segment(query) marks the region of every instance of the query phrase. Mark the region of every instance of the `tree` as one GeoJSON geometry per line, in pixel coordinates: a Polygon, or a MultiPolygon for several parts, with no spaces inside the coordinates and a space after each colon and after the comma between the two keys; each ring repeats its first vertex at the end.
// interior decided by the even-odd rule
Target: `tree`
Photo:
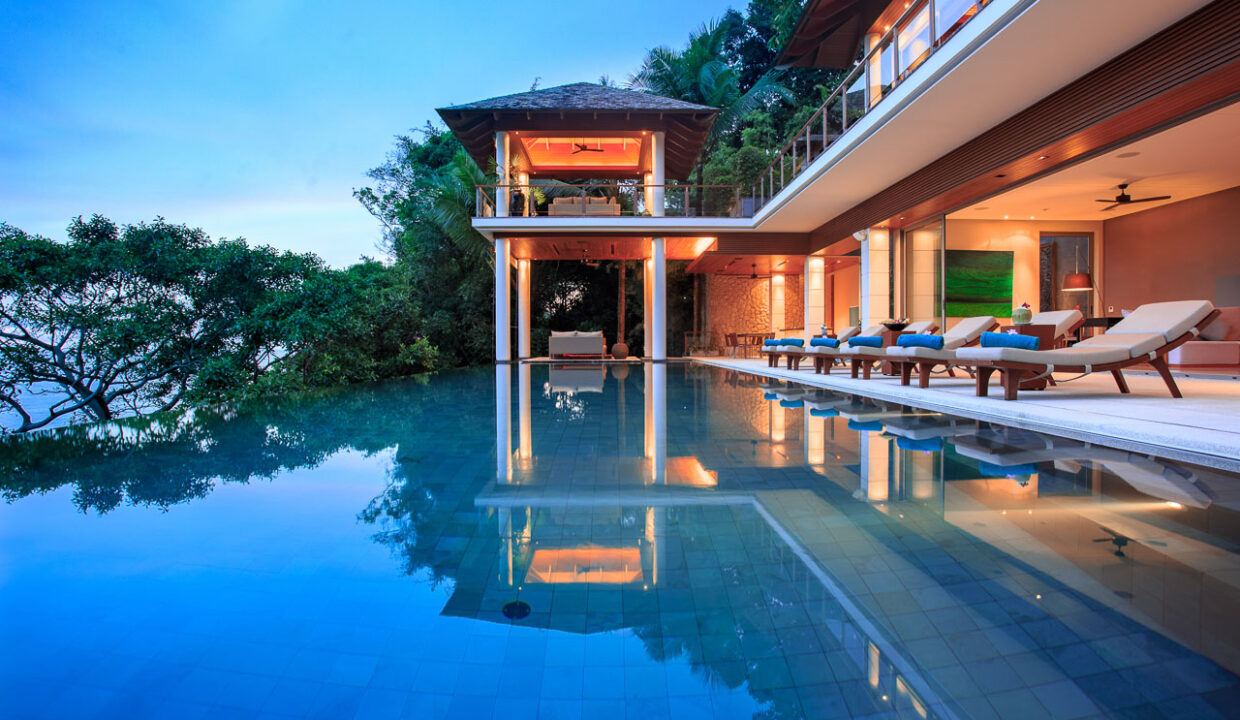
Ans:
{"type": "Polygon", "coordinates": [[[268,294],[292,287],[321,266],[316,258],[247,247],[243,240],[212,243],[202,231],[160,220],[122,228],[96,215],[89,220],[75,219],[69,228],[69,242],[63,245],[0,223],[0,403],[20,417],[19,432],[42,427],[63,416],[80,413],[97,420],[109,420],[119,412],[137,414],[175,407],[191,391],[198,372],[209,359],[231,366],[235,372],[254,376],[278,359],[277,344],[262,326],[246,321],[268,294]],[[53,394],[54,398],[43,412],[32,411],[34,396],[53,394]]]}

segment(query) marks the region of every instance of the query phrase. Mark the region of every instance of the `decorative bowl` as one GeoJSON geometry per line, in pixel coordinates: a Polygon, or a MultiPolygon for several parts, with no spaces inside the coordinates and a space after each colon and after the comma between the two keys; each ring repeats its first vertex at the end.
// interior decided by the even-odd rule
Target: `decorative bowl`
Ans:
{"type": "Polygon", "coordinates": [[[902,322],[885,322],[881,324],[892,332],[900,332],[904,330],[908,325],[908,323],[902,322]]]}

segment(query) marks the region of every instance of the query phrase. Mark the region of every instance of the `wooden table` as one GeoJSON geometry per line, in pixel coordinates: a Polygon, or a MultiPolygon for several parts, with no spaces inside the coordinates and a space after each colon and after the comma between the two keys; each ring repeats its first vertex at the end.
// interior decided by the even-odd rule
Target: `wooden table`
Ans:
{"type": "Polygon", "coordinates": [[[749,332],[751,333],[736,333],[739,346],[743,348],[747,358],[748,349],[752,347],[757,348],[761,347],[762,341],[768,338],[773,338],[774,334],[769,332],[763,333],[749,332]],[[744,342],[752,338],[753,342],[744,342]]]}

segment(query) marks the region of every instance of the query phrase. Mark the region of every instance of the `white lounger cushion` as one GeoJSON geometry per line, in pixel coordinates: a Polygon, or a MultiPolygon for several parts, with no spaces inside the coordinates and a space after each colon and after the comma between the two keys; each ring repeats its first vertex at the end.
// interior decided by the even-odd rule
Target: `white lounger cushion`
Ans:
{"type": "Polygon", "coordinates": [[[843,347],[842,345],[840,354],[844,356],[862,356],[880,358],[886,356],[885,348],[881,347],[877,348],[866,346],[851,346],[843,347]]]}
{"type": "Polygon", "coordinates": [[[803,346],[791,345],[776,345],[776,351],[782,353],[799,353],[803,352],[805,348],[803,346]]]}
{"type": "Polygon", "coordinates": [[[861,332],[861,328],[858,326],[849,326],[837,334],[837,339],[843,342],[848,339],[857,335],[861,332]]]}
{"type": "Polygon", "coordinates": [[[995,325],[995,318],[991,316],[978,316],[961,319],[951,328],[943,334],[944,340],[944,349],[953,349],[977,340],[983,332],[995,325]]]}
{"type": "Polygon", "coordinates": [[[1038,351],[1004,347],[966,347],[956,350],[956,357],[961,361],[994,362],[1012,362],[1036,365],[1079,366],[1092,365],[1101,365],[1129,360],[1131,356],[1128,348],[1118,347],[1083,346],[1079,345],[1068,348],[1038,351]]]}
{"type": "Polygon", "coordinates": [[[902,332],[916,334],[924,333],[930,331],[937,324],[933,321],[919,321],[907,325],[902,332]]]}
{"type": "Polygon", "coordinates": [[[1167,344],[1162,334],[1121,334],[1105,333],[1107,334],[1092,337],[1076,344],[1074,348],[1122,348],[1128,350],[1132,359],[1155,350],[1167,344]]]}
{"type": "Polygon", "coordinates": [[[805,348],[805,352],[809,354],[826,355],[838,355],[840,348],[836,347],[820,346],[810,346],[805,348]]]}
{"type": "Polygon", "coordinates": [[[954,361],[957,357],[956,349],[948,349],[945,344],[944,349],[940,350],[920,346],[906,347],[892,346],[885,348],[886,354],[889,357],[904,359],[912,359],[935,360],[946,362],[954,361]]]}
{"type": "Polygon", "coordinates": [[[865,336],[875,336],[879,335],[886,329],[883,325],[879,324],[865,329],[864,331],[858,334],[865,336]]]}
{"type": "Polygon", "coordinates": [[[1063,335],[1076,324],[1084,319],[1083,313],[1076,309],[1071,310],[1047,311],[1034,314],[1031,319],[1031,324],[1050,325],[1055,325],[1055,338],[1063,335]]]}
{"type": "Polygon", "coordinates": [[[1157,333],[1163,336],[1167,342],[1177,339],[1206,317],[1214,308],[1210,301],[1198,300],[1194,301],[1175,301],[1143,304],[1109,330],[1104,335],[1142,334],[1157,333]]]}

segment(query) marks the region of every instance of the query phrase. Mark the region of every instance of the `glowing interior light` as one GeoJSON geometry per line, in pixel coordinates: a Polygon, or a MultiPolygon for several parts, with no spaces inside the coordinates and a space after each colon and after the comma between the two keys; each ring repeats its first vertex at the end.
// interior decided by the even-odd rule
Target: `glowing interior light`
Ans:
{"type": "Polygon", "coordinates": [[[1167,501],[1166,506],[1173,509],[1183,509],[1184,506],[1181,503],[1173,501],[1167,501]]]}

